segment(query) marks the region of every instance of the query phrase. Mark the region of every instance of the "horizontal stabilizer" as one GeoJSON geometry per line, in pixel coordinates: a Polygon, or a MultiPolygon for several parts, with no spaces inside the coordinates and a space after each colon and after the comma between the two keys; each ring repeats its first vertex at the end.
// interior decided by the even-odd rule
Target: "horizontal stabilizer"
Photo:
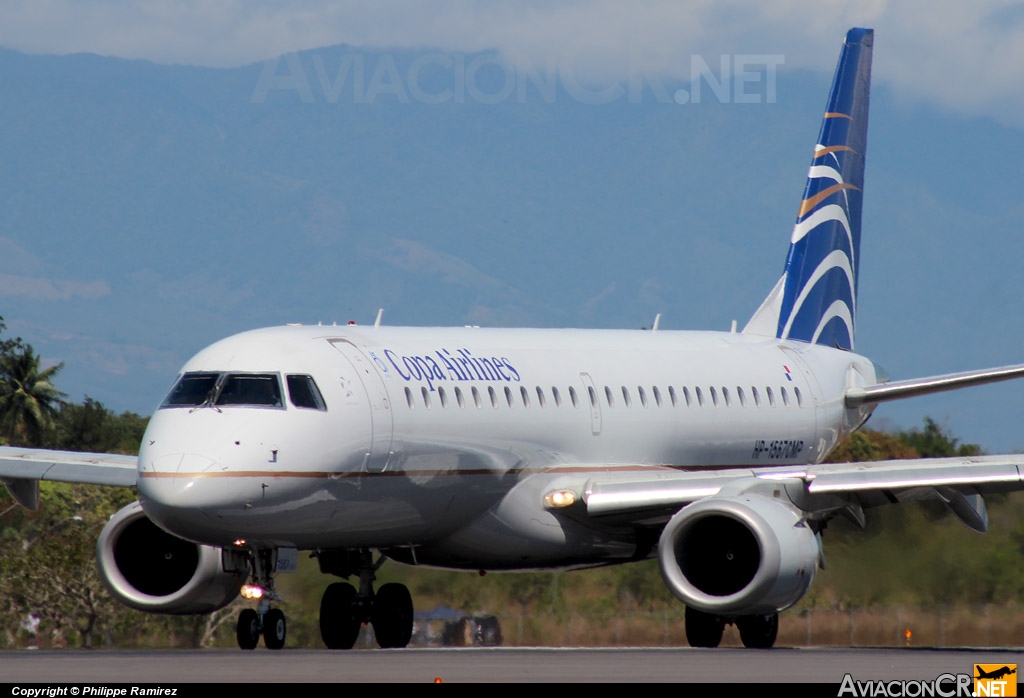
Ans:
{"type": "Polygon", "coordinates": [[[847,407],[854,408],[862,405],[912,397],[939,392],[1024,377],[1024,364],[989,369],[985,369],[923,378],[898,381],[867,387],[851,387],[846,391],[845,402],[847,407]]]}

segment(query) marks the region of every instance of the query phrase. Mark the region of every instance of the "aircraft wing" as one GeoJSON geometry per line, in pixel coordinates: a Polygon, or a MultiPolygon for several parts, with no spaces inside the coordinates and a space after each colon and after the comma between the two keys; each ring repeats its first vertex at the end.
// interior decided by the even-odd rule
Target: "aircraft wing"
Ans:
{"type": "Polygon", "coordinates": [[[645,477],[635,475],[628,479],[613,479],[606,476],[592,477],[583,488],[582,500],[587,516],[657,522],[658,517],[705,497],[745,490],[774,480],[801,486],[795,504],[808,513],[839,512],[863,523],[861,508],[912,500],[939,499],[970,528],[981,531],[987,527],[987,515],[980,495],[1024,489],[1024,454],[990,456],[970,456],[933,459],[894,460],[768,468],[742,468],[713,471],[659,469],[645,477]]]}
{"type": "Polygon", "coordinates": [[[131,487],[136,484],[138,456],[0,447],[0,482],[4,483],[18,503],[32,510],[38,509],[39,495],[38,482],[44,480],[88,484],[131,487]]]}

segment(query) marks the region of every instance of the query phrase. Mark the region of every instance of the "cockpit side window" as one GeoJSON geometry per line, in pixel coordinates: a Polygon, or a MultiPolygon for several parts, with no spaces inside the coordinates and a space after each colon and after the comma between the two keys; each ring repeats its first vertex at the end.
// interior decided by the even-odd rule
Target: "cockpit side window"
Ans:
{"type": "Polygon", "coordinates": [[[248,406],[283,407],[283,403],[279,378],[277,374],[255,374],[242,373],[238,374],[228,374],[221,388],[215,404],[219,406],[243,405],[248,406]]]}
{"type": "Polygon", "coordinates": [[[220,374],[215,372],[192,372],[182,375],[160,407],[195,407],[204,404],[212,395],[216,387],[220,374]]]}
{"type": "Polygon", "coordinates": [[[308,375],[287,375],[286,379],[289,396],[293,405],[300,408],[321,410],[325,412],[326,406],[319,390],[313,378],[308,375]]]}

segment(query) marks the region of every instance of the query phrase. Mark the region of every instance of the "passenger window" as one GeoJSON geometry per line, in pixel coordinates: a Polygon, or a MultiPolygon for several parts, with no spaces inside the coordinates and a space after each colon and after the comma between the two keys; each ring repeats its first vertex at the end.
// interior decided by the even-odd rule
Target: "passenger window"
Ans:
{"type": "Polygon", "coordinates": [[[595,391],[593,387],[588,386],[588,390],[590,401],[592,407],[597,407],[598,403],[595,391]]]}
{"type": "Polygon", "coordinates": [[[406,396],[407,404],[410,409],[414,409],[415,404],[414,401],[411,389],[407,386],[404,391],[406,396]]]}
{"type": "Polygon", "coordinates": [[[766,393],[768,400],[770,406],[775,407],[775,401],[773,392],[770,387],[766,387],[766,393]]]}
{"type": "Polygon", "coordinates": [[[746,401],[744,392],[741,386],[736,387],[737,396],[741,406],[746,406],[746,401]]]}
{"type": "Polygon", "coordinates": [[[448,402],[446,393],[443,387],[440,387],[437,389],[441,404],[442,408],[447,407],[448,402]]]}
{"type": "Polygon", "coordinates": [[[652,390],[655,400],[657,406],[660,407],[662,406],[662,397],[659,388],[655,385],[652,390]]]}
{"type": "Polygon", "coordinates": [[[713,386],[709,388],[713,406],[718,406],[718,397],[716,389],[713,386]]]}
{"type": "Polygon", "coordinates": [[[760,406],[760,398],[759,393],[756,387],[752,387],[751,390],[755,406],[760,406]]]}
{"type": "Polygon", "coordinates": [[[784,405],[789,407],[789,400],[787,391],[784,386],[780,388],[781,397],[784,405]]]}
{"type": "Polygon", "coordinates": [[[553,399],[556,406],[561,406],[561,400],[560,393],[557,387],[552,386],[551,390],[553,399]]]}
{"type": "MultiPolygon", "coordinates": [[[[702,391],[700,387],[695,387],[695,391],[697,400],[699,406],[704,406],[704,399],[702,391]]],[[[684,392],[686,389],[684,387],[684,392]]],[[[689,399],[688,402],[689,405],[689,399]]]]}
{"type": "Polygon", "coordinates": [[[216,406],[240,406],[283,407],[280,384],[277,374],[229,374],[225,380],[216,400],[216,406]]]}
{"type": "Polygon", "coordinates": [[[430,409],[431,405],[429,390],[425,387],[421,387],[421,392],[424,404],[427,409],[430,409]]]}
{"type": "Polygon", "coordinates": [[[613,395],[611,389],[606,385],[604,389],[607,403],[609,407],[614,407],[613,395]]]}
{"type": "Polygon", "coordinates": [[[523,406],[528,408],[530,405],[529,397],[529,393],[525,386],[521,386],[520,393],[521,391],[521,397],[523,404],[523,406]]]}
{"type": "Polygon", "coordinates": [[[794,393],[799,407],[803,407],[802,398],[802,393],[798,387],[794,387],[794,393]]]}
{"type": "Polygon", "coordinates": [[[729,392],[726,387],[722,387],[722,393],[724,402],[726,406],[731,406],[731,401],[729,392]]]}
{"type": "Polygon", "coordinates": [[[489,386],[488,391],[491,403],[493,408],[498,408],[498,402],[496,392],[493,387],[489,386]]]}
{"type": "Polygon", "coordinates": [[[454,390],[457,402],[460,408],[464,407],[464,399],[462,391],[458,386],[454,390]]]}
{"type": "Polygon", "coordinates": [[[669,386],[669,394],[671,403],[674,408],[678,405],[677,395],[675,390],[673,386],[669,386]]]}
{"type": "Polygon", "coordinates": [[[539,406],[542,408],[546,406],[546,402],[544,394],[542,388],[539,386],[536,387],[536,392],[539,406]]]}
{"type": "Polygon", "coordinates": [[[513,406],[513,396],[512,392],[510,388],[506,386],[504,389],[504,392],[508,406],[511,407],[513,406]]]}
{"type": "Polygon", "coordinates": [[[642,406],[645,407],[647,406],[647,398],[645,390],[642,386],[638,386],[638,395],[642,406]]]}
{"type": "MultiPolygon", "coordinates": [[[[574,387],[570,386],[569,389],[570,399],[572,404],[574,408],[578,408],[578,398],[574,387]]],[[[591,395],[591,399],[593,403],[593,395],[591,395]]]]}
{"type": "Polygon", "coordinates": [[[471,393],[476,407],[480,409],[482,405],[481,400],[478,389],[474,385],[471,389],[471,393]]]}
{"type": "Polygon", "coordinates": [[[631,407],[631,399],[628,390],[624,385],[621,389],[624,401],[624,405],[627,407],[631,407]]]}

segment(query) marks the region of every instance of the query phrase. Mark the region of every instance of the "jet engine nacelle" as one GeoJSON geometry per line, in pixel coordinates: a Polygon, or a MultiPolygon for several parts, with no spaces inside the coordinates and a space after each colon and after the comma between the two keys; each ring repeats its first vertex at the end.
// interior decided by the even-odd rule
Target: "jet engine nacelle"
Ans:
{"type": "Polygon", "coordinates": [[[659,566],[664,580],[674,594],[687,605],[701,611],[726,616],[737,616],[774,613],[795,604],[807,591],[813,579],[820,554],[820,540],[804,521],[801,512],[788,503],[760,495],[733,496],[701,500],[682,509],[669,522],[661,535],[658,551],[659,566]]]}
{"type": "Polygon", "coordinates": [[[97,544],[97,566],[102,581],[112,596],[130,607],[146,612],[172,614],[194,614],[211,612],[225,606],[237,597],[246,576],[242,566],[238,571],[224,571],[221,549],[192,543],[165,532],[148,519],[137,501],[118,511],[103,528],[97,544]]]}

